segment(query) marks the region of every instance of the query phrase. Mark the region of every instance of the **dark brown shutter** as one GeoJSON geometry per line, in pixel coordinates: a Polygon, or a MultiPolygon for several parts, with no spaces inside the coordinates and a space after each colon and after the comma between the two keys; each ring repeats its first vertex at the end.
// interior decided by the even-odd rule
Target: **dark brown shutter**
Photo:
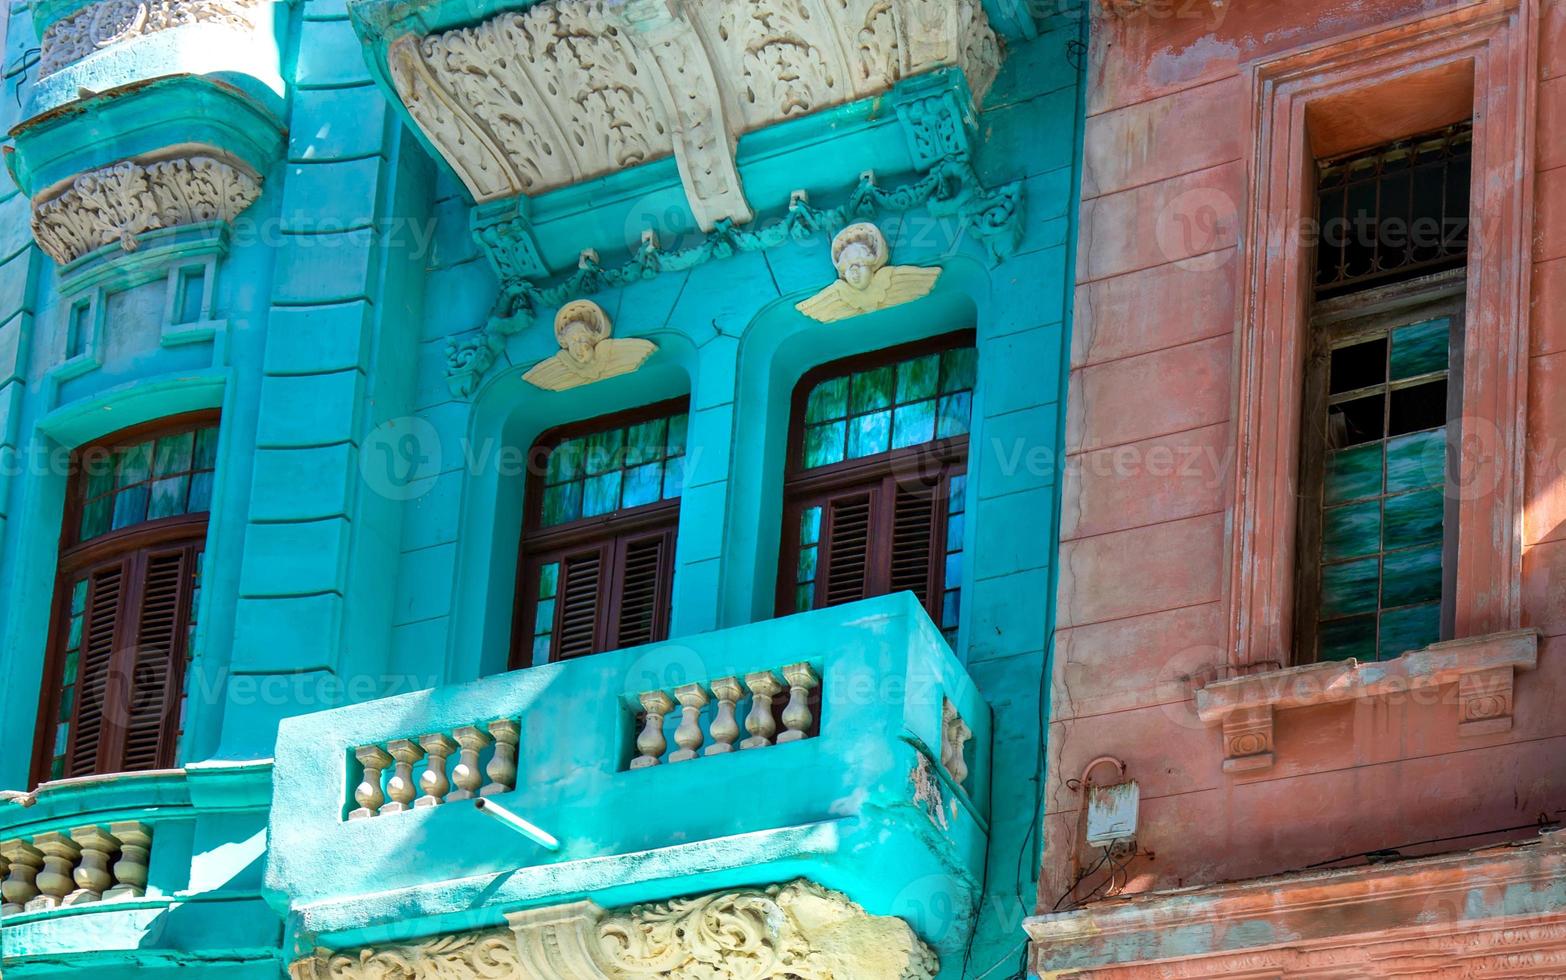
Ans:
{"type": "Polygon", "coordinates": [[[906,590],[914,593],[928,609],[935,569],[932,559],[935,552],[935,521],[937,510],[935,495],[929,487],[900,488],[896,490],[894,512],[892,520],[889,591],[893,593],[906,590]]]}
{"type": "Polygon", "coordinates": [[[98,755],[103,738],[109,689],[125,582],[125,570],[123,564],[116,564],[90,573],[78,672],[75,717],[71,728],[65,778],[93,774],[99,771],[98,755]]]}
{"type": "Polygon", "coordinates": [[[824,508],[822,535],[824,546],[822,558],[825,574],[818,592],[818,604],[829,606],[858,600],[869,595],[869,583],[873,493],[866,489],[830,499],[824,508]]]}
{"type": "Polygon", "coordinates": [[[617,611],[618,621],[615,632],[617,647],[628,647],[652,642],[666,636],[671,596],[670,581],[670,559],[673,549],[672,530],[664,530],[653,535],[627,540],[624,545],[619,578],[619,601],[613,604],[617,611]]]}
{"type": "Polygon", "coordinates": [[[129,653],[130,674],[125,719],[124,753],[120,768],[123,772],[153,769],[172,764],[174,719],[173,714],[179,696],[173,685],[182,671],[187,622],[188,584],[193,572],[191,551],[184,549],[150,553],[146,559],[137,620],[135,646],[129,653]]]}
{"type": "Polygon", "coordinates": [[[596,653],[600,647],[598,626],[602,613],[600,600],[605,565],[603,548],[568,556],[561,560],[557,605],[557,626],[555,636],[555,659],[564,659],[596,653]]]}

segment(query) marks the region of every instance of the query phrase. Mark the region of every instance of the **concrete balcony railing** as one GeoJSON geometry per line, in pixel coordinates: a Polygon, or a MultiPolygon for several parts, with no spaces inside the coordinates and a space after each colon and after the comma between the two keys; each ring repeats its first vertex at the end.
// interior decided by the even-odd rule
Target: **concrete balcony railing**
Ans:
{"type": "Polygon", "coordinates": [[[916,600],[903,594],[303,716],[283,723],[277,747],[267,884],[274,903],[286,908],[293,943],[336,949],[503,923],[504,913],[574,901],[587,894],[603,906],[628,906],[712,889],[763,885],[805,878],[845,894],[873,914],[902,916],[938,950],[943,939],[921,920],[937,908],[944,920],[961,921],[979,896],[987,834],[989,715],[974,686],[916,600]]]}

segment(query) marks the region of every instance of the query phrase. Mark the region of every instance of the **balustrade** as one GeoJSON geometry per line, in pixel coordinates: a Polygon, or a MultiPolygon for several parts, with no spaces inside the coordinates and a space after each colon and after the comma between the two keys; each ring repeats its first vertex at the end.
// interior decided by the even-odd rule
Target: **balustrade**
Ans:
{"type": "Polygon", "coordinates": [[[643,716],[629,768],[638,769],[770,746],[813,737],[816,718],[811,706],[812,692],[820,687],[820,677],[809,663],[795,663],[778,670],[745,674],[743,688],[738,676],[727,676],[709,682],[686,684],[670,692],[654,691],[639,695],[643,716]],[[673,738],[678,749],[664,757],[669,743],[664,731],[666,719],[678,706],[680,717],[673,738]],[[783,731],[779,732],[775,701],[787,691],[788,701],[781,713],[783,731]],[[742,729],[738,717],[743,700],[746,710],[743,729],[751,736],[736,744],[742,729]]]}
{"type": "Polygon", "coordinates": [[[148,862],[152,845],[152,828],[137,822],[120,822],[108,826],[88,825],[64,831],[51,831],[0,842],[0,872],[5,876],[0,888],[0,915],[8,916],[145,895],[148,862]]]}
{"type": "Polygon", "coordinates": [[[461,726],[449,732],[431,732],[355,748],[353,754],[360,773],[353,795],[357,807],[347,814],[347,820],[359,820],[493,795],[514,790],[517,776],[516,752],[520,727],[515,720],[501,719],[482,725],[461,726]]]}

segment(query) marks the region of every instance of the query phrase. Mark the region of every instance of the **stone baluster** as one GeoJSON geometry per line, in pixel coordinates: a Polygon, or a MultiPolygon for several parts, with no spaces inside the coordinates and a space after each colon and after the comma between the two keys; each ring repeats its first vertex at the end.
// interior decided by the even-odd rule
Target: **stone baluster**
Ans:
{"type": "Polygon", "coordinates": [[[64,898],[63,904],[67,906],[85,904],[100,901],[104,893],[114,883],[109,864],[120,849],[120,841],[100,826],[88,826],[71,830],[70,836],[80,849],[80,860],[72,874],[77,888],[64,898]]]}
{"type": "Polygon", "coordinates": [[[394,771],[386,789],[391,800],[380,807],[379,814],[403,812],[409,810],[416,796],[416,788],[412,774],[414,765],[424,757],[424,749],[409,739],[399,739],[389,743],[387,748],[395,763],[394,771]]]}
{"type": "Polygon", "coordinates": [[[710,685],[712,694],[719,701],[715,717],[710,727],[713,743],[704,750],[705,755],[710,756],[733,752],[741,730],[736,719],[736,704],[743,695],[743,689],[736,677],[731,676],[716,680],[710,685]]]}
{"type": "Polygon", "coordinates": [[[502,719],[490,723],[488,729],[494,741],[495,751],[486,771],[489,781],[479,792],[481,796],[489,796],[511,791],[515,788],[517,777],[517,750],[519,739],[519,726],[515,720],[502,719]]]}
{"type": "Polygon", "coordinates": [[[47,832],[36,837],[32,843],[43,853],[43,867],[36,877],[37,888],[40,894],[30,900],[25,907],[28,912],[48,910],[59,907],[67,895],[73,891],[75,883],[73,872],[81,853],[80,845],[61,832],[47,832]]]}
{"type": "Polygon", "coordinates": [[[659,765],[668,743],[663,733],[664,719],[674,709],[674,702],[662,690],[641,694],[639,699],[645,714],[644,726],[636,741],[639,754],[631,763],[632,770],[659,765]]]}
{"type": "Polygon", "coordinates": [[[700,722],[701,711],[709,702],[709,697],[702,685],[693,683],[677,688],[674,693],[682,708],[682,719],[675,733],[675,741],[681,747],[670,755],[669,762],[674,763],[686,761],[696,758],[703,743],[703,734],[700,722]]]}
{"type": "Polygon", "coordinates": [[[773,699],[783,690],[783,686],[769,670],[746,675],[745,683],[751,694],[752,700],[745,724],[750,736],[739,745],[742,750],[771,746],[778,727],[773,712],[773,699]]]}
{"type": "Polygon", "coordinates": [[[43,863],[43,853],[29,843],[21,840],[12,840],[0,844],[0,851],[8,865],[7,876],[0,888],[3,904],[0,908],[0,914],[9,915],[21,913],[28,902],[37,896],[36,876],[43,863]]]}
{"type": "Polygon", "coordinates": [[[809,691],[817,686],[819,682],[813,670],[807,662],[786,666],[782,671],[790,689],[790,699],[781,717],[786,730],[776,738],[779,744],[805,739],[814,719],[808,703],[809,691]]]}
{"type": "Polygon", "coordinates": [[[135,821],[110,824],[110,833],[121,842],[121,858],[112,866],[116,884],[103,894],[105,900],[120,898],[135,898],[144,896],[146,892],[152,835],[151,829],[145,824],[135,821]]]}
{"type": "Polygon", "coordinates": [[[414,805],[417,809],[441,805],[451,786],[447,773],[448,760],[457,748],[457,743],[450,737],[442,733],[424,735],[419,742],[426,755],[426,767],[420,779],[420,786],[423,792],[414,805]]]}
{"type": "Polygon", "coordinates": [[[966,744],[972,737],[972,732],[949,700],[943,700],[942,747],[941,753],[943,766],[956,784],[960,786],[966,782],[969,772],[966,760],[966,744]]]}
{"type": "Polygon", "coordinates": [[[453,781],[458,788],[450,792],[446,798],[447,803],[474,799],[478,796],[484,775],[479,766],[480,754],[494,741],[488,733],[474,726],[467,726],[456,729],[453,734],[460,749],[459,758],[452,775],[453,781]]]}
{"type": "Polygon", "coordinates": [[[363,819],[375,816],[386,801],[382,786],[382,775],[393,763],[392,756],[379,746],[371,745],[355,749],[355,757],[362,767],[362,778],[353,795],[360,808],[349,812],[349,820],[363,819]]]}

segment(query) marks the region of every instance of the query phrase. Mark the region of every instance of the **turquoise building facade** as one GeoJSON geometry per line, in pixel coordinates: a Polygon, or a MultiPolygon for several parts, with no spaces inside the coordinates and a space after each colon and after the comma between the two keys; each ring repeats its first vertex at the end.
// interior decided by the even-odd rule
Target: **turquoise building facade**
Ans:
{"type": "Polygon", "coordinates": [[[5,184],[0,216],[0,787],[0,968],[8,975],[279,977],[822,976],[981,978],[1021,975],[1037,888],[1045,708],[1081,135],[1083,16],[1008,0],[962,3],[405,0],[13,0],[5,33],[5,184]]]}

